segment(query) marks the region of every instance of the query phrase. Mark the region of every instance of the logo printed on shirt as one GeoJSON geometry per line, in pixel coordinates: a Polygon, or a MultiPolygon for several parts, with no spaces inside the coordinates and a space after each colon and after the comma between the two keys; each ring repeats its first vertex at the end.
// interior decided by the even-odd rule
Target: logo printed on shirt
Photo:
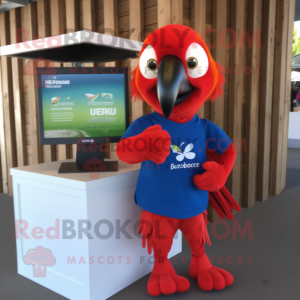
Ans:
{"type": "Polygon", "coordinates": [[[177,146],[175,145],[170,145],[172,152],[177,154],[176,159],[177,161],[181,161],[185,158],[190,159],[194,159],[196,155],[194,152],[191,152],[194,146],[192,143],[188,144],[185,148],[183,153],[181,149],[182,148],[180,148],[184,143],[185,142],[181,143],[180,147],[177,146]]]}

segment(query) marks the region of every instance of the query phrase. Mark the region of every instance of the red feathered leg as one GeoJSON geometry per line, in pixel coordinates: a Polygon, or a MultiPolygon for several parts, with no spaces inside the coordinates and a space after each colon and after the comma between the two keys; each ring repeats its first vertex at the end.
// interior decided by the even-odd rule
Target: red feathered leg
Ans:
{"type": "Polygon", "coordinates": [[[192,253],[191,263],[190,268],[190,275],[193,279],[197,279],[198,285],[201,289],[205,291],[216,290],[220,290],[232,284],[234,279],[232,275],[228,272],[222,269],[212,266],[205,252],[204,244],[205,242],[210,243],[206,227],[207,223],[206,216],[206,212],[205,212],[197,216],[184,220],[180,227],[182,232],[186,238],[190,246],[192,253]]]}
{"type": "Polygon", "coordinates": [[[152,296],[157,296],[163,294],[167,295],[177,292],[185,292],[189,289],[190,285],[189,281],[185,278],[177,275],[173,267],[167,257],[172,245],[173,238],[182,220],[164,217],[145,211],[143,211],[140,224],[140,234],[143,234],[143,247],[146,247],[145,239],[147,239],[149,255],[151,252],[151,247],[154,251],[154,256],[155,260],[152,273],[147,285],[148,293],[152,296]]]}

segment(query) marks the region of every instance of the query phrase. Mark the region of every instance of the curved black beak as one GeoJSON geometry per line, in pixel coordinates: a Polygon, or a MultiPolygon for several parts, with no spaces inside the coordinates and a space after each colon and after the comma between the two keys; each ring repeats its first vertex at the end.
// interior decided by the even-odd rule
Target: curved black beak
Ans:
{"type": "Polygon", "coordinates": [[[162,58],[160,62],[158,73],[157,84],[157,91],[158,99],[164,115],[167,119],[169,117],[173,109],[176,100],[180,90],[182,81],[185,79],[186,75],[185,69],[180,59],[177,56],[169,55],[162,58]]]}

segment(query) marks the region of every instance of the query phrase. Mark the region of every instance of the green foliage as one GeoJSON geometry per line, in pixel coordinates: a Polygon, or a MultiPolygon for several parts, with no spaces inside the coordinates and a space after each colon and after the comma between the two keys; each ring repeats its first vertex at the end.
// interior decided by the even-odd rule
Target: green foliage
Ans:
{"type": "Polygon", "coordinates": [[[300,37],[297,37],[297,30],[294,26],[293,36],[293,40],[292,51],[293,54],[292,55],[294,56],[298,54],[300,54],[300,37]]]}

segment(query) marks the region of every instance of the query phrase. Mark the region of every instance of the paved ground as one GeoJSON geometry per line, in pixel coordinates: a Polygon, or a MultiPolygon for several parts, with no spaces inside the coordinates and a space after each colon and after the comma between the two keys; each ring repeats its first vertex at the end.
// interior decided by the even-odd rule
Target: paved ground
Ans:
{"type": "MultiPolygon", "coordinates": [[[[190,251],[185,240],[183,242],[183,252],[177,256],[177,264],[173,264],[177,273],[190,279],[191,287],[187,293],[167,296],[160,296],[155,298],[172,300],[187,299],[195,299],[250,300],[254,299],[291,300],[300,299],[300,262],[299,257],[300,241],[299,237],[300,219],[298,215],[300,211],[300,184],[298,180],[300,167],[300,149],[289,149],[287,180],[287,191],[276,197],[270,197],[265,203],[257,202],[255,206],[249,209],[244,209],[234,217],[243,228],[248,223],[252,229],[253,239],[249,238],[248,231],[243,240],[238,233],[236,238],[232,238],[232,221],[226,221],[230,228],[231,234],[223,240],[216,235],[223,235],[225,230],[223,225],[218,225],[216,231],[212,230],[211,223],[208,227],[212,243],[212,247],[206,247],[208,255],[212,260],[213,264],[231,272],[235,278],[234,284],[222,291],[204,292],[199,289],[195,281],[189,278],[188,272],[190,257],[190,251]]],[[[65,298],[17,274],[15,241],[14,236],[14,218],[12,198],[0,193],[0,300],[7,300],[36,300],[60,300],[65,298]]],[[[146,286],[149,274],[122,291],[110,298],[110,300],[139,299],[154,299],[146,293],[146,286]]]]}

